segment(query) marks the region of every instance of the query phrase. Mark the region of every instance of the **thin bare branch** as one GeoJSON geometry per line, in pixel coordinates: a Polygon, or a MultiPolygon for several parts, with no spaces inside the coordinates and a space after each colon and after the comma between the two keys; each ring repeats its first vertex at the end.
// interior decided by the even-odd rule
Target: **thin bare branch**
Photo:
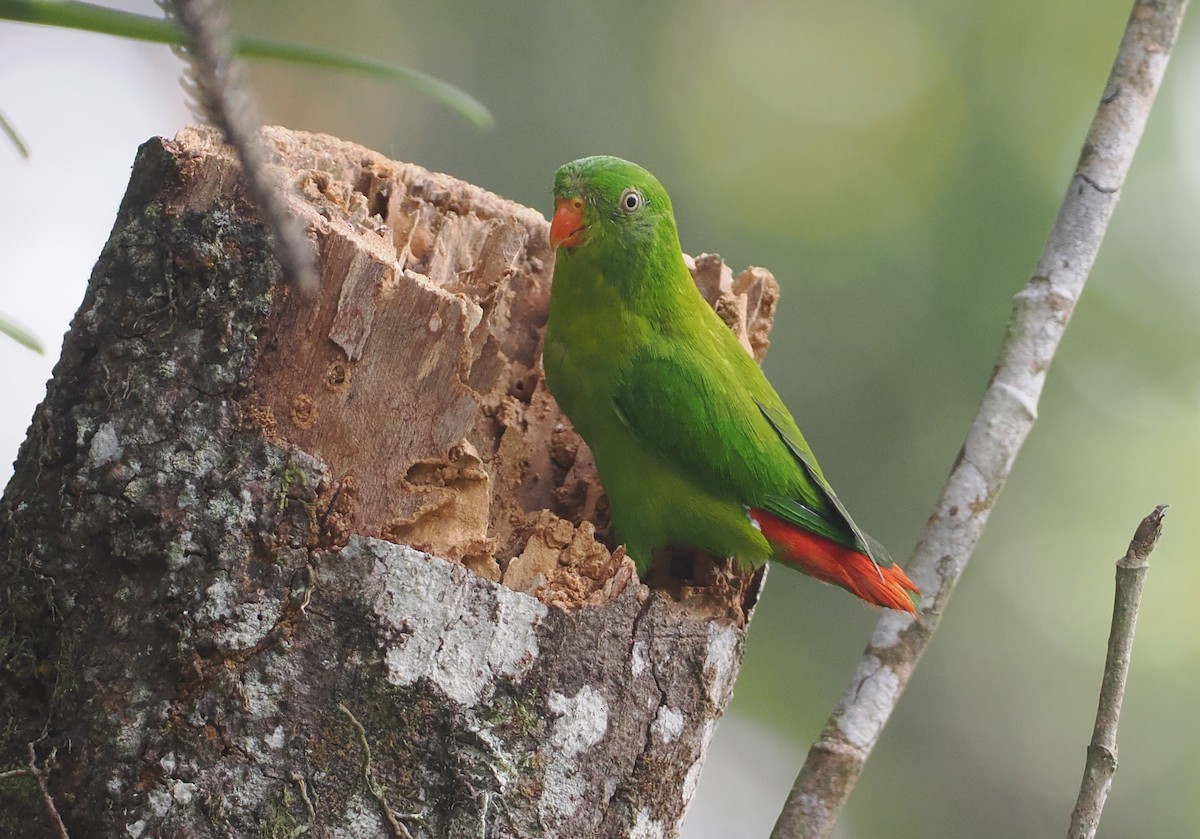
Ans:
{"type": "Polygon", "coordinates": [[[356,729],[364,753],[362,771],[364,781],[369,791],[379,804],[394,836],[398,839],[413,839],[412,835],[399,820],[387,801],[382,788],[376,780],[373,774],[371,752],[365,729],[359,721],[344,704],[339,703],[338,707],[349,720],[356,729]]]}
{"type": "Polygon", "coordinates": [[[1068,839],[1091,839],[1095,835],[1113,778],[1118,765],[1116,735],[1130,664],[1134,634],[1149,557],[1159,537],[1166,505],[1159,505],[1139,525],[1125,555],[1117,561],[1115,599],[1106,659],[1093,735],[1088,749],[1083,779],[1068,831],[1068,839]]]}
{"type": "Polygon", "coordinates": [[[827,837],[935,629],[1034,420],[1047,371],[1092,266],[1150,112],[1188,0],[1137,0],[1063,204],[1029,283],[1017,294],[996,368],[925,533],[914,552],[907,571],[926,594],[926,605],[918,619],[889,610],[882,616],[851,679],[802,767],[771,835],[773,839],[827,837]]]}
{"type": "Polygon", "coordinates": [[[247,191],[274,234],[275,254],[288,280],[306,293],[314,293],[317,283],[314,256],[303,226],[288,210],[281,191],[288,188],[268,168],[251,102],[240,84],[219,0],[170,0],[164,7],[172,14],[188,38],[187,56],[193,69],[194,92],[200,107],[211,124],[221,131],[226,141],[236,152],[241,163],[247,191]]]}
{"type": "Polygon", "coordinates": [[[0,772],[0,780],[15,777],[28,777],[33,778],[38,788],[41,798],[55,831],[55,838],[60,839],[70,839],[68,832],[50,793],[46,779],[49,771],[55,764],[56,750],[52,750],[43,767],[38,765],[35,743],[28,743],[27,750],[29,761],[27,766],[0,772]]]}

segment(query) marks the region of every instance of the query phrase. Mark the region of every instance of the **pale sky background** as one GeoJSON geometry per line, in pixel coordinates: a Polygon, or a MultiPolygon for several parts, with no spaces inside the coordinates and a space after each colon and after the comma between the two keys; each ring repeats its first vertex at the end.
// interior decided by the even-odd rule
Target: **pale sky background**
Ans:
{"type": "MultiPolygon", "coordinates": [[[[5,183],[0,215],[3,246],[0,261],[0,311],[26,326],[44,345],[47,353],[39,357],[6,338],[0,339],[0,384],[7,401],[0,413],[0,485],[8,483],[17,449],[25,436],[34,407],[42,399],[61,346],[61,340],[83,296],[91,270],[109,234],[138,146],[153,135],[172,136],[191,119],[178,81],[181,64],[167,48],[95,35],[27,25],[0,24],[0,109],[17,128],[31,152],[25,161],[7,141],[0,142],[0,171],[5,183]]],[[[150,13],[153,3],[126,4],[150,13]]]]}

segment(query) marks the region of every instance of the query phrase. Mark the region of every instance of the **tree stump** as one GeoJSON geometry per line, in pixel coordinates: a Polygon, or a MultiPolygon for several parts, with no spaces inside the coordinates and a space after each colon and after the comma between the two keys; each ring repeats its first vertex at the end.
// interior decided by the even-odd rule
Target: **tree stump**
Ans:
{"type": "MultiPolygon", "coordinates": [[[[704,557],[675,557],[656,569],[652,591],[608,539],[605,502],[588,453],[545,389],[539,365],[553,260],[542,215],[474,187],[327,137],[265,128],[273,169],[295,188],[291,209],[306,222],[322,275],[319,293],[310,298],[281,282],[269,235],[241,190],[236,159],[210,129],[187,129],[174,140],[152,139],[138,153],[128,190],[0,506],[0,835],[161,836],[663,837],[676,835],[717,719],[728,704],[758,583],[704,557]]],[[[769,274],[753,268],[734,279],[717,257],[700,257],[696,281],[760,358],[778,290],[769,274]]]]}

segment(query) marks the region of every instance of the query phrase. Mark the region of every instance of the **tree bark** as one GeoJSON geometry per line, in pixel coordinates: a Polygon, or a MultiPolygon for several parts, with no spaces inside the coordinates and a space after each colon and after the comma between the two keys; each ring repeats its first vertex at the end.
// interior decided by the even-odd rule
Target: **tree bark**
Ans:
{"type": "MultiPolygon", "coordinates": [[[[306,225],[322,279],[315,297],[282,283],[269,236],[247,202],[235,159],[210,130],[188,129],[173,141],[154,139],[140,149],[130,186],[0,507],[0,835],[142,836],[675,836],[740,664],[744,628],[761,583],[702,557],[676,557],[654,571],[660,592],[642,585],[629,560],[607,545],[605,502],[587,452],[545,390],[539,364],[552,257],[542,216],[477,188],[327,137],[265,129],[270,165],[297,189],[288,206],[306,225]]],[[[700,288],[760,358],[777,292],[770,274],[754,268],[734,279],[717,257],[696,259],[700,288]]]]}

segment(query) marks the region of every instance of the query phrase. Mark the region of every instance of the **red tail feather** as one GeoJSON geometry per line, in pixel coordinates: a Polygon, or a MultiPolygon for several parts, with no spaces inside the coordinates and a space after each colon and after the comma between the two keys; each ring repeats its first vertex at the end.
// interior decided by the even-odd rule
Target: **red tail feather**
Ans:
{"type": "Polygon", "coordinates": [[[879,567],[866,555],[821,536],[794,526],[761,509],[752,508],[749,513],[776,551],[774,558],[820,580],[842,587],[869,603],[915,614],[915,607],[909,593],[920,596],[920,591],[899,566],[879,567]]]}

